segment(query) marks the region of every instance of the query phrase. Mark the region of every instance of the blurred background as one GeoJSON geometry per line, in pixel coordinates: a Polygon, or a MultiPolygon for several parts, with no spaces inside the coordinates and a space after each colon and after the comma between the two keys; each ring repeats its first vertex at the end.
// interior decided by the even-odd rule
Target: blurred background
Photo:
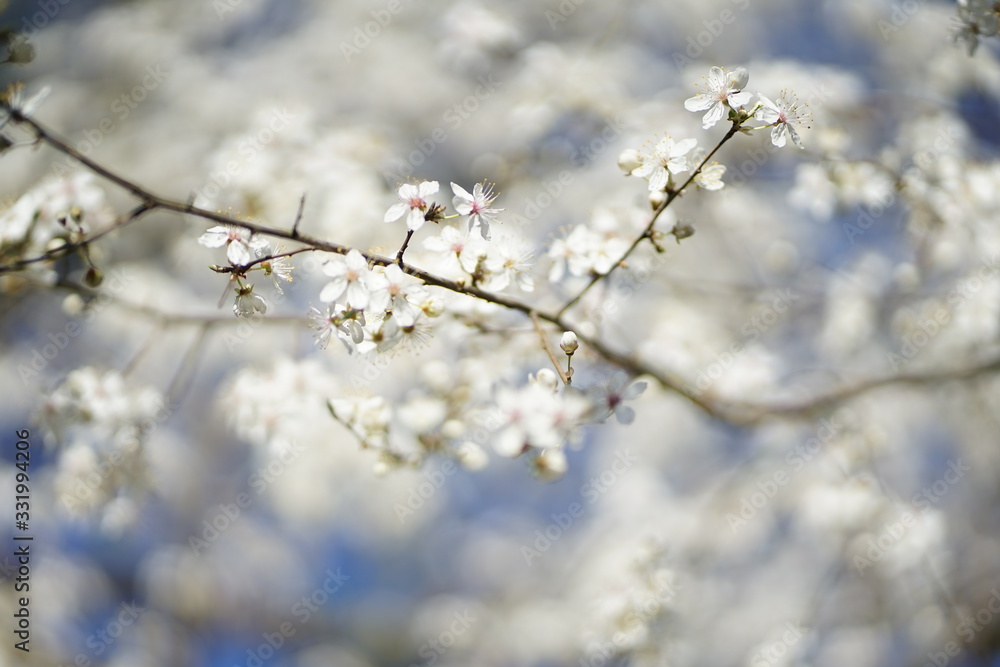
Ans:
{"type": "MultiPolygon", "coordinates": [[[[556,480],[491,450],[496,384],[520,385],[549,363],[529,322],[498,308],[442,295],[443,314],[408,348],[385,357],[350,357],[338,343],[318,350],[305,318],[325,282],[319,255],[301,254],[283,294],[261,282],[268,317],[244,322],[231,317],[227,277],[207,270],[225,254],[197,244],[207,221],[159,212],[104,238],[90,250],[106,276],[102,300],[78,286],[86,268],[77,258],[0,277],[4,433],[31,431],[31,653],[15,650],[7,629],[0,662],[11,665],[399,666],[416,665],[1000,665],[1000,546],[997,349],[1000,320],[1000,232],[997,221],[1000,67],[988,36],[974,53],[952,42],[957,6],[949,2],[743,0],[341,1],[214,0],[210,2],[36,0],[6,3],[7,42],[30,43],[34,59],[0,68],[3,86],[22,81],[24,100],[50,89],[32,115],[76,150],[155,193],[272,226],[290,228],[305,193],[301,231],[334,242],[391,256],[402,243],[402,224],[382,224],[399,183],[436,179],[447,204],[450,183],[495,182],[504,213],[496,233],[529,255],[536,290],[516,297],[554,311],[587,282],[584,275],[551,280],[560,242],[583,225],[611,248],[639,234],[650,212],[646,182],[622,176],[617,156],[665,136],[697,138],[702,156],[722,138],[725,123],[707,131],[682,102],[703,90],[710,66],[747,67],[750,91],[775,99],[786,90],[809,109],[800,131],[805,149],[773,147],[767,130],[737,137],[714,157],[727,168],[722,192],[690,190],[662,215],[657,230],[690,223],[697,234],[658,253],[646,247],[575,312],[581,330],[680,378],[703,398],[729,405],[788,405],[873,380],[870,387],[809,413],[767,415],[750,423],[717,419],[655,382],[634,402],[635,423],[588,426],[567,446],[568,470],[556,480]],[[329,414],[327,399],[343,400],[356,414],[391,413],[390,439],[402,450],[436,437],[473,443],[463,456],[430,454],[418,468],[393,466],[329,414]]],[[[3,243],[77,205],[95,230],[137,205],[128,194],[8,126],[12,146],[0,158],[3,243]]],[[[614,370],[584,347],[574,359],[576,385],[603,386],[614,370]]],[[[8,628],[18,607],[13,550],[3,548],[1,609],[8,628]]],[[[15,497],[15,447],[4,445],[3,498],[15,497]]],[[[432,272],[438,267],[417,235],[407,260],[432,272]]],[[[12,510],[0,530],[6,546],[15,533],[12,510]]]]}

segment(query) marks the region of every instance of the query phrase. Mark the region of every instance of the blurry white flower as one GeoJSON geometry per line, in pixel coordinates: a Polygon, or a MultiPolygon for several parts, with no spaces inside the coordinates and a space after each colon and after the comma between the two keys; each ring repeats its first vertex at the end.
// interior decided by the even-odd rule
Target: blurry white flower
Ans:
{"type": "Polygon", "coordinates": [[[726,166],[716,163],[711,163],[702,168],[700,172],[695,176],[694,183],[699,187],[706,190],[715,191],[723,188],[725,184],[721,179],[726,170],[726,166]]]}
{"type": "Polygon", "coordinates": [[[469,232],[478,223],[483,240],[490,240],[490,233],[489,224],[496,221],[496,214],[501,212],[505,209],[495,209],[489,207],[496,197],[492,192],[492,186],[484,187],[483,183],[476,183],[472,195],[468,192],[452,181],[451,186],[454,193],[453,206],[460,215],[469,216],[469,232]]]}
{"type": "Polygon", "coordinates": [[[534,461],[534,469],[537,475],[543,479],[548,480],[553,480],[558,479],[564,475],[568,468],[568,463],[564,451],[560,448],[549,448],[540,451],[534,461]]]}
{"type": "Polygon", "coordinates": [[[614,231],[602,233],[596,232],[586,225],[577,225],[566,239],[555,239],[547,255],[554,260],[548,276],[549,282],[557,282],[562,279],[567,271],[573,276],[585,276],[597,273],[604,274],[617,262],[628,247],[629,242],[614,231]]]}
{"type": "Polygon", "coordinates": [[[100,227],[111,222],[113,216],[104,191],[90,172],[73,172],[62,177],[43,180],[40,184],[22,196],[0,216],[0,251],[10,246],[18,247],[22,253],[34,253],[46,249],[53,239],[66,238],[69,232],[63,221],[72,216],[76,228],[91,229],[100,227]]]}
{"type": "Polygon", "coordinates": [[[458,445],[455,451],[456,458],[465,468],[475,471],[483,469],[488,464],[489,458],[485,450],[473,441],[464,441],[458,445]]]}
{"type": "Polygon", "coordinates": [[[416,185],[412,184],[404,184],[397,190],[397,196],[400,201],[389,208],[384,217],[384,221],[388,223],[400,219],[404,214],[408,216],[406,220],[408,229],[416,231],[424,224],[425,215],[431,204],[425,199],[438,191],[439,185],[437,181],[425,181],[416,185]]]}
{"type": "Polygon", "coordinates": [[[640,381],[629,384],[630,380],[624,372],[616,372],[606,385],[592,388],[590,392],[599,413],[598,417],[602,422],[613,415],[620,424],[627,425],[632,423],[636,414],[632,408],[624,404],[625,401],[632,400],[636,398],[644,392],[648,383],[644,381],[640,381]]]}
{"type": "Polygon", "coordinates": [[[708,91],[687,99],[684,104],[686,109],[694,112],[707,110],[703,118],[703,129],[709,129],[724,117],[727,106],[737,109],[747,104],[751,98],[751,93],[742,91],[748,82],[749,75],[745,68],[739,67],[734,70],[726,72],[721,67],[712,67],[708,79],[708,91]]]}
{"type": "Polygon", "coordinates": [[[531,267],[529,262],[531,254],[526,245],[521,239],[513,237],[502,237],[497,239],[488,250],[485,265],[487,274],[482,284],[485,289],[496,291],[504,290],[512,281],[516,284],[518,288],[525,292],[532,292],[534,288],[534,282],[529,272],[531,267]]]}
{"type": "Polygon", "coordinates": [[[328,406],[338,420],[350,427],[367,446],[385,448],[388,444],[388,433],[392,411],[385,399],[379,396],[367,397],[334,399],[328,400],[328,406]]]}
{"type": "Polygon", "coordinates": [[[974,55],[979,43],[979,36],[996,36],[1000,27],[1000,15],[997,10],[996,3],[992,0],[959,0],[957,14],[957,26],[953,32],[953,38],[955,42],[966,42],[969,56],[974,55]]]}
{"type": "Polygon", "coordinates": [[[210,229],[198,238],[198,243],[209,248],[227,247],[227,258],[232,265],[237,266],[246,265],[267,249],[268,241],[245,228],[232,225],[220,225],[210,229]]]}
{"type": "Polygon", "coordinates": [[[803,148],[800,138],[793,125],[802,123],[808,119],[808,114],[802,110],[801,105],[785,97],[786,93],[777,99],[777,102],[773,102],[763,95],[759,94],[761,106],[754,115],[755,119],[773,126],[771,133],[771,140],[774,146],[783,147],[786,142],[786,136],[790,136],[795,145],[799,148],[803,148]]]}
{"type": "MultiPolygon", "coordinates": [[[[41,105],[51,91],[51,86],[44,86],[36,93],[30,97],[25,98],[24,91],[24,86],[20,82],[11,86],[8,99],[9,106],[16,109],[24,116],[31,116],[41,105]]],[[[0,128],[10,119],[5,113],[0,116],[3,120],[0,124],[0,128]]]]}
{"type": "Polygon", "coordinates": [[[494,449],[503,456],[516,457],[531,447],[543,449],[560,446],[576,430],[592,407],[591,402],[579,392],[572,391],[554,392],[553,385],[558,386],[558,378],[550,369],[542,369],[530,384],[520,388],[501,387],[497,393],[497,404],[506,419],[506,424],[494,438],[494,449]]]}

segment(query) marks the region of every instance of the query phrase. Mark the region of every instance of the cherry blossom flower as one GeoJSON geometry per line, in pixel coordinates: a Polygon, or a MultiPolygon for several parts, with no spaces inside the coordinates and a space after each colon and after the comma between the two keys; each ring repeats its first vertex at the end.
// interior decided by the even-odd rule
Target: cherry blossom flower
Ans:
{"type": "Polygon", "coordinates": [[[314,307],[310,306],[309,321],[309,328],[313,329],[317,344],[322,349],[326,348],[333,333],[337,332],[339,337],[349,352],[354,352],[351,343],[357,345],[364,341],[364,333],[365,317],[363,312],[346,308],[339,304],[331,304],[325,313],[314,307]]]}
{"type": "Polygon", "coordinates": [[[325,274],[333,279],[320,292],[320,300],[327,303],[334,302],[346,293],[346,302],[355,309],[364,310],[368,305],[370,296],[366,281],[369,271],[367,261],[363,255],[356,249],[352,249],[346,256],[337,256],[327,261],[324,265],[323,270],[325,274]]]}
{"type": "Polygon", "coordinates": [[[198,243],[209,248],[227,247],[227,258],[233,266],[240,266],[248,264],[267,249],[268,241],[245,228],[233,225],[219,225],[208,230],[198,238],[198,243]]]}
{"type": "Polygon", "coordinates": [[[266,301],[259,295],[253,294],[253,285],[247,285],[236,290],[237,295],[235,299],[233,308],[236,316],[241,317],[252,317],[256,312],[265,313],[267,309],[266,301]]]}
{"type": "MultiPolygon", "coordinates": [[[[272,278],[275,288],[280,295],[284,293],[281,287],[281,282],[292,282],[294,279],[291,273],[294,267],[290,263],[288,257],[279,257],[261,262],[265,275],[272,278]]],[[[277,251],[280,253],[282,249],[280,246],[277,251]]]]}
{"type": "Polygon", "coordinates": [[[718,190],[723,188],[725,184],[721,179],[726,170],[725,166],[714,162],[703,167],[695,177],[694,182],[699,188],[712,191],[718,190]]]}
{"type": "MultiPolygon", "coordinates": [[[[24,116],[31,116],[48,96],[51,91],[51,86],[44,86],[36,93],[29,98],[25,98],[23,84],[19,82],[9,88],[9,94],[8,103],[10,107],[16,109],[24,116]]],[[[9,114],[0,111],[0,129],[9,121],[9,114]]]]}
{"type": "Polygon", "coordinates": [[[480,259],[486,255],[486,247],[484,241],[476,237],[470,236],[468,232],[452,226],[447,226],[442,228],[438,234],[424,240],[423,245],[427,250],[441,255],[441,261],[439,273],[456,280],[467,281],[467,275],[472,275],[475,271],[480,259]]]}
{"type": "Polygon", "coordinates": [[[568,390],[557,394],[555,387],[559,383],[550,369],[544,369],[533,382],[521,388],[501,387],[497,392],[497,405],[506,418],[506,423],[494,439],[494,449],[503,456],[515,457],[533,447],[539,449],[558,448],[569,438],[593,408],[592,403],[582,393],[568,390]]]}
{"type": "Polygon", "coordinates": [[[513,281],[522,292],[532,292],[534,288],[534,282],[529,272],[531,267],[530,262],[531,252],[520,238],[505,236],[497,240],[489,250],[485,264],[488,274],[483,282],[484,288],[494,291],[504,290],[513,281]]]}
{"type": "Polygon", "coordinates": [[[416,185],[412,184],[402,184],[396,193],[400,201],[389,208],[384,217],[386,223],[397,220],[405,215],[408,229],[415,231],[422,227],[425,221],[425,215],[431,207],[431,203],[427,201],[428,197],[438,192],[439,186],[438,181],[425,181],[416,185]]]}
{"type": "Polygon", "coordinates": [[[370,296],[369,308],[373,311],[380,311],[391,310],[396,323],[401,327],[407,327],[413,325],[420,311],[411,301],[419,301],[422,297],[424,290],[423,286],[413,278],[404,273],[397,264],[391,264],[379,272],[374,272],[369,282],[370,296]]]}
{"type": "Polygon", "coordinates": [[[708,85],[708,91],[687,99],[684,104],[686,109],[693,112],[706,111],[703,120],[703,129],[709,129],[725,116],[727,106],[733,109],[737,109],[749,103],[752,96],[749,92],[742,91],[748,82],[749,74],[742,66],[728,72],[719,67],[712,67],[707,81],[708,85]]]}
{"type": "Polygon", "coordinates": [[[980,36],[996,36],[1000,30],[1000,16],[993,0],[959,0],[959,6],[957,12],[957,25],[953,32],[953,38],[955,42],[966,42],[969,56],[973,56],[978,47],[980,36]]]}
{"type": "Polygon", "coordinates": [[[489,207],[496,197],[492,192],[492,186],[485,186],[481,183],[476,183],[472,195],[468,192],[452,181],[451,186],[454,193],[453,206],[460,215],[469,216],[469,232],[478,223],[483,240],[491,240],[489,224],[496,221],[496,214],[501,212],[505,209],[495,209],[489,207]]]}
{"type": "Polygon", "coordinates": [[[616,372],[607,384],[593,388],[590,393],[599,412],[598,419],[604,421],[613,415],[621,425],[631,424],[635,417],[635,411],[623,402],[635,399],[646,390],[648,382],[640,381],[629,384],[629,377],[624,372],[616,372]]]}
{"type": "Polygon", "coordinates": [[[656,192],[664,190],[669,183],[670,175],[687,171],[689,166],[685,155],[696,145],[697,141],[691,138],[676,142],[668,136],[660,140],[652,149],[642,156],[642,164],[631,173],[636,176],[647,179],[649,183],[649,191],[656,192]]]}
{"type": "Polygon", "coordinates": [[[755,113],[754,118],[768,124],[764,127],[773,125],[771,132],[771,139],[773,146],[782,147],[786,144],[786,137],[790,136],[794,144],[799,148],[803,148],[800,138],[793,125],[801,123],[808,119],[808,113],[802,109],[802,106],[788,97],[784,91],[775,103],[763,95],[759,94],[760,106],[755,113]]]}

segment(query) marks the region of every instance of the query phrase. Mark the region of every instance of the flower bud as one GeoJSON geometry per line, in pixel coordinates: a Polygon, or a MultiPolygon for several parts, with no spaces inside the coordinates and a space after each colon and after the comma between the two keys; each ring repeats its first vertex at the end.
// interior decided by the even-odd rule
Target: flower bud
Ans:
{"type": "Polygon", "coordinates": [[[556,392],[559,386],[559,379],[555,372],[550,369],[545,368],[539,370],[535,376],[529,376],[529,380],[534,384],[553,392],[556,392]]]}
{"type": "Polygon", "coordinates": [[[95,267],[90,267],[87,271],[84,277],[84,282],[88,287],[95,288],[101,285],[104,277],[102,272],[95,267]]]}
{"type": "Polygon", "coordinates": [[[659,209],[666,200],[666,193],[663,191],[658,191],[654,192],[649,192],[649,202],[652,209],[655,210],[659,209]]]}
{"type": "Polygon", "coordinates": [[[466,469],[474,471],[483,469],[488,463],[488,456],[483,448],[477,444],[471,441],[464,441],[456,448],[456,456],[458,460],[466,469]]]}
{"type": "Polygon", "coordinates": [[[579,347],[579,341],[577,335],[571,331],[567,331],[562,336],[560,342],[560,347],[567,356],[572,356],[579,347]]]}
{"type": "Polygon", "coordinates": [[[642,159],[638,150],[629,148],[621,153],[618,160],[618,165],[626,175],[630,175],[633,171],[642,165],[642,159]]]}
{"type": "Polygon", "coordinates": [[[543,479],[550,481],[558,479],[564,475],[568,468],[567,460],[564,453],[561,449],[553,448],[548,448],[540,451],[534,461],[534,469],[537,475],[543,479]]]}
{"type": "Polygon", "coordinates": [[[690,224],[684,223],[677,223],[671,232],[675,237],[678,242],[685,238],[692,236],[695,232],[694,228],[690,224]]]}

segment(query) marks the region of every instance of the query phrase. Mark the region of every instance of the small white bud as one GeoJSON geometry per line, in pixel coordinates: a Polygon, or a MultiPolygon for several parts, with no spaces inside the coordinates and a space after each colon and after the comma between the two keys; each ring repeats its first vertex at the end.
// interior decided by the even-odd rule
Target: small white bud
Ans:
{"type": "Polygon", "coordinates": [[[666,193],[663,191],[658,191],[654,192],[649,192],[649,201],[650,205],[653,210],[657,210],[666,200],[666,193]]]}
{"type": "Polygon", "coordinates": [[[566,331],[562,336],[560,342],[560,347],[568,356],[572,356],[579,347],[579,341],[577,335],[571,331],[566,331]]]}
{"type": "Polygon", "coordinates": [[[618,165],[626,175],[630,175],[634,170],[642,166],[642,159],[638,150],[630,148],[621,153],[618,160],[618,165]]]}
{"type": "Polygon", "coordinates": [[[549,481],[558,479],[564,475],[568,468],[567,459],[562,449],[552,448],[548,448],[540,451],[534,462],[535,471],[542,478],[549,481]]]}
{"type": "Polygon", "coordinates": [[[556,392],[559,386],[559,379],[555,372],[550,369],[545,368],[538,371],[538,373],[534,376],[529,376],[529,380],[530,382],[550,391],[554,393],[556,392]]]}
{"type": "Polygon", "coordinates": [[[482,470],[488,464],[488,456],[483,448],[474,442],[466,441],[457,446],[456,452],[456,456],[461,465],[467,469],[474,471],[482,470]]]}

